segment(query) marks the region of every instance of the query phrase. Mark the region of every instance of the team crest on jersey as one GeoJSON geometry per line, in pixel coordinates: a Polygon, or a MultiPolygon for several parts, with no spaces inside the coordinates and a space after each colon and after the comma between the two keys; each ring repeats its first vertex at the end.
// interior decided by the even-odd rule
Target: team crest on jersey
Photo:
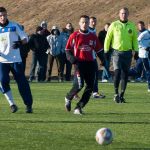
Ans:
{"type": "Polygon", "coordinates": [[[132,33],[132,29],[128,29],[128,33],[131,34],[132,33]]]}
{"type": "Polygon", "coordinates": [[[93,45],[94,43],[94,41],[90,40],[89,43],[89,45],[93,45]]]}

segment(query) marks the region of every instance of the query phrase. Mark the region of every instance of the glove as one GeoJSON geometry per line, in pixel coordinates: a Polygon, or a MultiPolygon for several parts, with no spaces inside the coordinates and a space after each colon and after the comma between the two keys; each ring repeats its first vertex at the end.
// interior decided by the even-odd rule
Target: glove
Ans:
{"type": "Polygon", "coordinates": [[[110,53],[108,52],[106,53],[104,53],[104,57],[106,61],[109,61],[110,55],[110,53]]]}
{"type": "Polygon", "coordinates": [[[135,61],[136,60],[139,58],[138,53],[139,52],[135,52],[134,57],[135,61]]]}
{"type": "Polygon", "coordinates": [[[105,67],[105,63],[106,64],[104,59],[102,62],[102,59],[100,65],[105,67]]]}
{"type": "Polygon", "coordinates": [[[14,50],[15,49],[20,48],[22,46],[22,42],[20,41],[14,41],[12,46],[14,50]]]}
{"type": "Polygon", "coordinates": [[[150,51],[150,47],[148,47],[147,46],[146,51],[150,51]]]}

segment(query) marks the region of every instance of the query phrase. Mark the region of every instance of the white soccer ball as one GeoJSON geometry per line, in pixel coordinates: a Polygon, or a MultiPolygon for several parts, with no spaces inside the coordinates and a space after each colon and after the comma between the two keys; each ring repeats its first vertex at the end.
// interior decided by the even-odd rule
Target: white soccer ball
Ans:
{"type": "Polygon", "coordinates": [[[111,130],[108,128],[103,128],[99,129],[96,133],[96,140],[98,144],[103,145],[107,145],[111,143],[113,139],[113,136],[111,130]]]}

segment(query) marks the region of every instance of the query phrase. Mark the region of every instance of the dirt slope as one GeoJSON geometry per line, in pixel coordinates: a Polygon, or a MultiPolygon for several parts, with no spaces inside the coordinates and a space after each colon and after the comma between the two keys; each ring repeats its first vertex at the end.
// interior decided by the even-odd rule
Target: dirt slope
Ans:
{"type": "MultiPolygon", "coordinates": [[[[73,0],[75,1],[69,0],[59,0],[55,1],[49,0],[0,0],[0,6],[3,6],[7,8],[10,20],[14,20],[25,26],[25,30],[30,34],[34,32],[36,26],[39,25],[42,20],[46,20],[48,22],[48,26],[49,30],[53,25],[58,25],[60,28],[64,27],[66,22],[72,22],[76,30],[78,27],[78,19],[80,15],[85,14],[91,16],[96,16],[98,20],[97,29],[97,31],[101,30],[105,22],[110,22],[114,20],[118,19],[118,12],[120,8],[124,7],[128,7],[130,12],[130,20],[134,21],[135,23],[140,20],[142,20],[146,22],[150,21],[150,0],[73,0]]],[[[30,55],[29,55],[26,74],[28,74],[28,70],[30,62],[30,55]]]]}

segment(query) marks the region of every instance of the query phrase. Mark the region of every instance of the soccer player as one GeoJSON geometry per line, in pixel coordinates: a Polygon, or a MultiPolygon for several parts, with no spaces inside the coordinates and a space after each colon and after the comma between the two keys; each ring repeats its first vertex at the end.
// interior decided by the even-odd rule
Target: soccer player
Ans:
{"type": "Polygon", "coordinates": [[[27,80],[26,80],[24,72],[21,58],[20,54],[19,49],[21,45],[27,43],[27,36],[25,33],[16,22],[9,21],[7,18],[7,11],[4,7],[0,7],[0,88],[2,93],[3,93],[10,105],[10,106],[12,113],[15,113],[17,110],[18,109],[14,102],[14,101],[10,87],[10,79],[9,74],[11,70],[12,73],[17,83],[20,94],[26,106],[26,113],[32,113],[32,97],[29,85],[27,80]],[[20,38],[22,40],[19,40],[19,36],[20,38]]]}
{"type": "Polygon", "coordinates": [[[137,31],[136,28],[135,24],[129,21],[128,19],[129,13],[128,8],[121,8],[119,12],[119,20],[116,21],[111,24],[109,28],[105,39],[104,48],[105,53],[108,53],[111,47],[114,49],[113,54],[112,53],[113,57],[114,77],[114,91],[115,89],[114,101],[118,103],[120,102],[124,104],[125,100],[124,96],[127,84],[128,78],[128,72],[131,64],[132,56],[132,50],[137,51],[138,51],[137,31]],[[121,80],[121,89],[120,94],[118,88],[121,80]]]}
{"type": "Polygon", "coordinates": [[[67,111],[71,111],[71,101],[76,94],[82,89],[84,85],[84,80],[86,84],[86,86],[82,96],[76,106],[74,110],[74,114],[83,114],[82,109],[88,102],[90,98],[91,94],[93,90],[94,80],[96,68],[95,67],[95,61],[94,63],[95,57],[95,51],[96,51],[99,58],[101,59],[102,65],[104,65],[104,63],[103,54],[101,53],[102,47],[100,44],[98,39],[94,33],[89,32],[89,17],[83,14],[80,18],[79,23],[80,29],[72,34],[70,36],[67,43],[66,48],[66,55],[68,59],[71,63],[75,65],[75,71],[73,87],[71,89],[67,94],[65,98],[65,107],[67,111]]]}

